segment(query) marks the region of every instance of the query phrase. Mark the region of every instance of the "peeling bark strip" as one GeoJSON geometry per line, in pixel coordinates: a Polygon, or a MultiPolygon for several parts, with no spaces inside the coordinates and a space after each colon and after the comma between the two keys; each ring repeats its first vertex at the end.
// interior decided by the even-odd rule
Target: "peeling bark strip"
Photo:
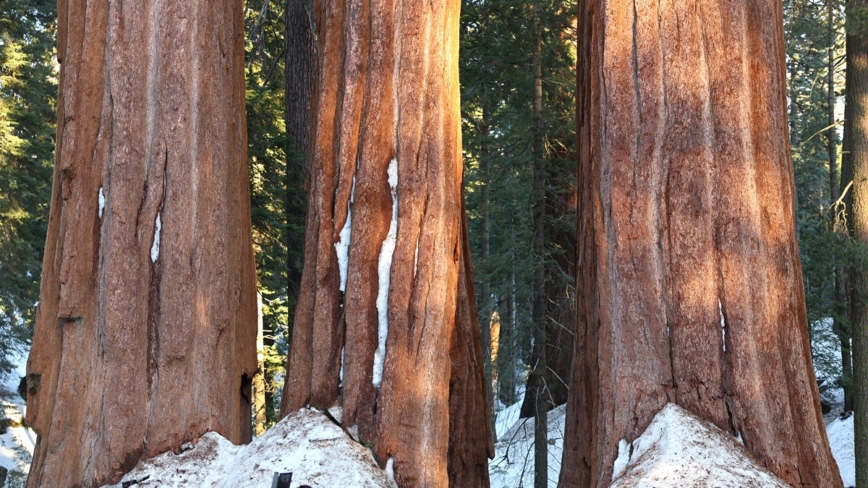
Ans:
{"type": "Polygon", "coordinates": [[[29,391],[27,421],[39,434],[27,486],[94,486],[115,482],[141,458],[172,450],[212,429],[240,444],[251,437],[249,394],[243,391],[256,370],[256,310],[245,140],[242,9],[239,1],[190,2],[171,0],[132,2],[61,2],[58,7],[58,59],[61,64],[55,176],[38,314],[27,376],[41,378],[40,384],[29,391]]]}
{"type": "Polygon", "coordinates": [[[560,487],[609,486],[620,440],[635,440],[667,402],[674,402],[742,438],[758,461],[793,486],[842,486],[837,466],[830,453],[820,411],[818,393],[811,364],[803,290],[794,229],[794,190],[786,121],[782,8],[780,0],[701,0],[694,2],[635,0],[580,0],[581,19],[578,70],[579,199],[578,322],[560,487]]]}
{"type": "Polygon", "coordinates": [[[282,416],[306,406],[322,409],[343,405],[343,425],[371,444],[382,467],[392,460],[396,478],[401,487],[446,486],[450,480],[460,480],[459,486],[488,486],[487,458],[493,454],[480,339],[472,291],[472,270],[465,259],[467,234],[462,225],[462,173],[457,55],[460,1],[446,0],[419,3],[405,0],[323,0],[316,3],[319,57],[310,173],[305,262],[282,402],[282,416]],[[351,213],[345,289],[340,285],[344,254],[335,251],[351,213]],[[449,451],[452,438],[468,441],[449,451]],[[460,422],[453,422],[449,412],[463,416],[460,422]]]}

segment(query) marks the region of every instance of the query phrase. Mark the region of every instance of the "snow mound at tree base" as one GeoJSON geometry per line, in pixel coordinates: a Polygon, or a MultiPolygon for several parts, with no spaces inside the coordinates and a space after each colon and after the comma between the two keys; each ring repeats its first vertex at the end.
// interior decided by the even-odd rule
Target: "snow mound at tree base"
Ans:
{"type": "Polygon", "coordinates": [[[678,406],[670,403],[660,411],[642,435],[630,444],[622,440],[619,447],[619,455],[615,461],[612,488],[712,487],[717,488],[763,487],[786,488],[790,487],[768,470],[756,464],[749,453],[735,438],[678,406]]]}
{"type": "Polygon", "coordinates": [[[177,455],[170,452],[141,462],[117,484],[105,487],[122,488],[124,484],[137,487],[156,487],[271,488],[274,472],[292,472],[292,488],[308,485],[314,488],[347,487],[372,488],[397,488],[394,480],[382,469],[378,467],[368,449],[352,440],[344,431],[322,414],[311,410],[303,409],[289,415],[248,445],[236,446],[218,434],[211,432],[204,435],[193,448],[177,455]]]}

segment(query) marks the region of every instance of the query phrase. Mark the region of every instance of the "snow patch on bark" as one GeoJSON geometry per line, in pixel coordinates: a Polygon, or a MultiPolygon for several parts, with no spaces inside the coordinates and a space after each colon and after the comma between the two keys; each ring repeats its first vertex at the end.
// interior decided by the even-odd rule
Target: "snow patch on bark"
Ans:
{"type": "Polygon", "coordinates": [[[153,243],[150,251],[150,255],[152,263],[158,259],[160,250],[161,219],[161,214],[158,212],[155,223],[155,230],[154,234],[153,243]]]}
{"type": "Polygon", "coordinates": [[[105,205],[105,197],[103,187],[99,187],[98,198],[98,214],[99,218],[102,218],[105,205]]]}
{"type": "Polygon", "coordinates": [[[194,448],[176,455],[171,452],[141,462],[117,484],[105,488],[121,488],[123,484],[138,481],[135,486],[156,487],[270,488],[275,472],[292,472],[292,486],[383,488],[398,487],[386,471],[378,467],[369,449],[354,441],[324,415],[307,409],[302,409],[289,415],[248,445],[236,446],[218,434],[211,432],[201,437],[194,448]]]}
{"type": "Polygon", "coordinates": [[[414,278],[416,277],[418,265],[419,242],[419,240],[421,237],[421,232],[419,237],[417,237],[417,241],[415,249],[414,260],[414,278]]]}
{"type": "Polygon", "coordinates": [[[398,196],[397,192],[398,178],[397,159],[392,159],[387,170],[388,179],[393,203],[391,223],[387,235],[382,244],[378,264],[378,292],[376,302],[378,314],[378,346],[374,354],[373,373],[373,386],[378,389],[381,383],[385,356],[386,340],[388,333],[388,299],[391,267],[396,243],[398,215],[398,196]]]}
{"type": "Polygon", "coordinates": [[[620,439],[618,447],[618,455],[613,465],[613,473],[612,478],[613,482],[617,478],[622,475],[629,462],[632,449],[632,443],[627,443],[626,439],[620,439]]]}
{"type": "Polygon", "coordinates": [[[341,364],[339,374],[339,379],[342,383],[343,377],[344,367],[344,363],[345,347],[342,347],[341,354],[341,364]]]}
{"type": "Polygon", "coordinates": [[[348,263],[348,256],[351,238],[352,206],[354,202],[354,195],[356,178],[353,179],[350,198],[347,207],[347,216],[346,221],[339,235],[339,242],[334,244],[336,251],[338,261],[340,277],[340,291],[344,292],[346,287],[348,263]]]}
{"type": "Polygon", "coordinates": [[[389,478],[390,480],[395,481],[394,473],[393,458],[389,457],[384,469],[386,474],[389,478]]]}
{"type": "MultiPolygon", "coordinates": [[[[711,423],[700,418],[676,405],[669,403],[660,411],[642,435],[633,441],[627,464],[613,479],[611,488],[640,487],[652,488],[694,486],[733,487],[756,486],[783,488],[789,486],[766,469],[758,465],[744,447],[732,436],[722,431],[711,423]]],[[[622,440],[619,446],[619,454],[615,469],[622,460],[621,454],[628,451],[626,440],[622,440]]]]}
{"type": "Polygon", "coordinates": [[[723,338],[722,346],[724,353],[726,350],[726,327],[725,318],[722,309],[722,305],[720,300],[718,300],[720,319],[720,323],[722,331],[722,340],[723,338]]]}

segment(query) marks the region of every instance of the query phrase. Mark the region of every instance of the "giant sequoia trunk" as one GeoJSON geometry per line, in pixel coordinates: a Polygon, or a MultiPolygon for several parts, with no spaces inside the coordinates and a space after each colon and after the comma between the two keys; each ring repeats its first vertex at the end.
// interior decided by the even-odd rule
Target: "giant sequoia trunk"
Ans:
{"type": "Polygon", "coordinates": [[[58,2],[58,60],[61,64],[55,173],[39,308],[27,374],[28,394],[27,422],[39,433],[27,486],[93,486],[116,481],[141,458],[172,450],[213,430],[239,444],[251,437],[250,381],[256,369],[256,306],[245,139],[242,12],[240,3],[228,0],[203,3],[168,0],[160,2],[58,2]]]}
{"type": "Polygon", "coordinates": [[[438,0],[422,3],[399,0],[322,0],[315,6],[318,34],[318,68],[304,273],[294,324],[281,414],[306,406],[326,409],[342,408],[341,421],[348,431],[370,445],[382,467],[392,462],[399,486],[488,486],[487,458],[493,453],[481,347],[463,217],[462,174],[457,55],[459,0],[438,0]]]}
{"type": "Polygon", "coordinates": [[[758,461],[793,486],[842,486],[826,437],[810,355],[802,282],[794,226],[794,188],[787,136],[782,9],[780,0],[740,0],[661,3],[647,0],[582,0],[578,76],[580,172],[577,342],[567,418],[561,486],[609,486],[620,441],[634,441],[667,402],[675,402],[742,440],[758,461]]]}

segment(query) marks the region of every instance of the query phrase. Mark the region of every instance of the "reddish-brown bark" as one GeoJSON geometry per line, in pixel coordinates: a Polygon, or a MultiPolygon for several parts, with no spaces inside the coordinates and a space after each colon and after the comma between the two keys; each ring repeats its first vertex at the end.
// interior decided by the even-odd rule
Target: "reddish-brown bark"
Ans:
{"type": "Polygon", "coordinates": [[[493,453],[475,303],[469,295],[472,272],[464,259],[467,235],[462,226],[462,173],[457,54],[460,1],[447,0],[419,3],[400,0],[323,0],[316,3],[318,58],[304,273],[293,330],[281,415],[306,406],[327,409],[342,405],[342,424],[371,445],[381,466],[393,459],[396,480],[401,487],[446,486],[451,478],[467,486],[488,486],[487,471],[478,468],[493,453]],[[385,342],[385,363],[380,386],[373,383],[379,324],[377,305],[380,254],[393,217],[393,205],[397,205],[396,243],[390,268],[387,304],[388,332],[385,342]],[[335,246],[351,213],[351,234],[345,292],[340,289],[341,275],[335,246]],[[387,172],[392,163],[397,167],[397,187],[390,188],[387,172]],[[467,443],[449,450],[451,437],[467,443]]]}
{"type": "Polygon", "coordinates": [[[620,439],[635,440],[666,402],[674,402],[742,438],[757,460],[793,486],[842,486],[826,437],[811,360],[801,274],[795,238],[793,180],[787,134],[782,9],[780,0],[703,0],[688,3],[639,0],[581,0],[578,82],[579,188],[578,324],[572,385],[568,407],[561,486],[609,486],[620,439]]]}
{"type": "Polygon", "coordinates": [[[176,449],[212,429],[238,443],[251,439],[250,381],[256,369],[256,309],[246,157],[242,6],[232,0],[193,4],[171,0],[162,2],[58,2],[58,58],[61,67],[55,175],[39,308],[28,369],[28,422],[39,434],[27,486],[94,486],[115,481],[142,457],[176,449]],[[151,255],[156,233],[160,238],[159,254],[151,255]]]}

